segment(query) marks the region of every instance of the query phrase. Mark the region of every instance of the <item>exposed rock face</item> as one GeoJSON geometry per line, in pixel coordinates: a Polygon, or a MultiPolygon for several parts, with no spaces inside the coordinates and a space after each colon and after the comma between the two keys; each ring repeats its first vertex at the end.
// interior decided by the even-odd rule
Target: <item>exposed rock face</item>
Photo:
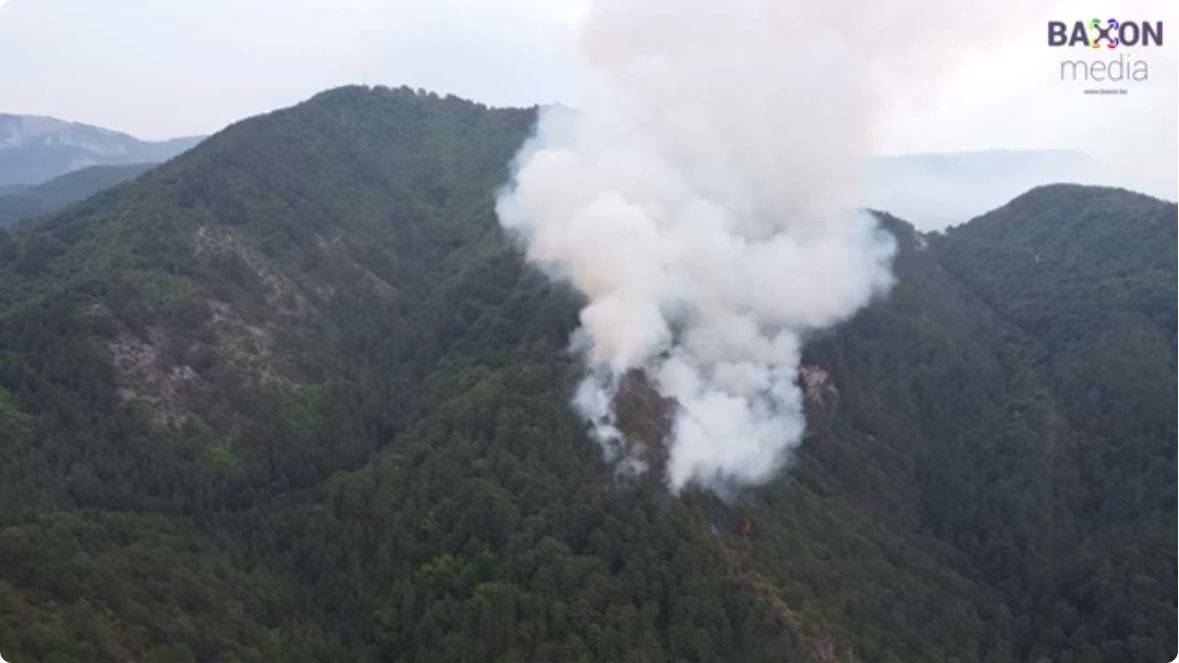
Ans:
{"type": "Polygon", "coordinates": [[[799,370],[799,383],[804,392],[807,400],[827,409],[832,409],[838,404],[839,394],[827,371],[816,365],[804,365],[799,370]]]}

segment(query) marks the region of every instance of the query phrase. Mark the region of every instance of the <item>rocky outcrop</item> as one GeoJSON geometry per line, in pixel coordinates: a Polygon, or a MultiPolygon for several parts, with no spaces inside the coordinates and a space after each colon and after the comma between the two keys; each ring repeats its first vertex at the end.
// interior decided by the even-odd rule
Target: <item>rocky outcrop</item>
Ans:
{"type": "Polygon", "coordinates": [[[804,365],[799,368],[799,382],[808,401],[826,409],[833,409],[839,402],[839,393],[826,370],[816,365],[804,365]]]}

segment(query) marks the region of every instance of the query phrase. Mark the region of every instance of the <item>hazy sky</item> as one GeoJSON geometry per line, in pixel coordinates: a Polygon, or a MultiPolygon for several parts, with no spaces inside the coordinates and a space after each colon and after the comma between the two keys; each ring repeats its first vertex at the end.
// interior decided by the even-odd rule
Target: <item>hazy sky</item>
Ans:
{"type": "MultiPolygon", "coordinates": [[[[47,115],[109,127],[149,139],[213,132],[238,119],[298,102],[324,89],[351,83],[407,85],[448,92],[494,105],[527,105],[557,101],[573,102],[578,65],[573,36],[581,8],[576,0],[0,0],[0,112],[47,115]]],[[[1175,182],[1179,116],[1179,67],[1175,64],[1179,29],[1174,0],[1064,0],[1041,19],[1010,27],[1007,40],[977,53],[948,86],[890,111],[879,147],[880,152],[935,151],[995,148],[1073,148],[1156,172],[1166,181],[1175,182]],[[1097,16],[1167,21],[1165,49],[1120,49],[1125,56],[1149,61],[1150,82],[1133,86],[1128,96],[1084,96],[1077,86],[1059,82],[1061,51],[1045,47],[1046,19],[1078,20],[1097,16]]],[[[921,16],[910,33],[880,39],[920,39],[921,16]]],[[[973,2],[967,10],[987,22],[986,7],[973,2]]],[[[856,0],[843,0],[853,12],[856,0]]],[[[1104,51],[1091,57],[1115,57],[1104,51]]]]}

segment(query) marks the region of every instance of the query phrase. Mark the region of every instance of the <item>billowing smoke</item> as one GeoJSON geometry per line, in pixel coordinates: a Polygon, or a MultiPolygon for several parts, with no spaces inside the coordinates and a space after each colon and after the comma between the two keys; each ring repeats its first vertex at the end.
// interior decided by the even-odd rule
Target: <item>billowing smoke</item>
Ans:
{"type": "Polygon", "coordinates": [[[712,488],[762,483],[779,471],[805,430],[801,391],[796,385],[801,342],[807,332],[842,322],[890,287],[893,243],[869,215],[852,210],[861,159],[870,151],[882,100],[903,69],[927,81],[962,37],[990,18],[938,0],[905,3],[837,2],[807,4],[777,0],[600,0],[592,4],[582,32],[581,51],[593,74],[576,111],[553,111],[542,117],[536,136],[520,155],[514,181],[498,202],[501,223],[524,241],[528,259],[556,278],[570,282],[588,298],[574,343],[586,355],[587,375],[574,401],[608,454],[640,467],[633,445],[623,444],[612,407],[622,376],[635,368],[676,405],[665,473],[675,492],[693,482],[712,488]]]}

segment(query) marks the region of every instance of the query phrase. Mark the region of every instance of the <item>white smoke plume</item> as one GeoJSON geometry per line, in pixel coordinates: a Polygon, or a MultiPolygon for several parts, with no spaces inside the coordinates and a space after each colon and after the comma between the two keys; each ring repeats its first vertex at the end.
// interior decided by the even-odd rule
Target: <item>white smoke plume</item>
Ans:
{"type": "Polygon", "coordinates": [[[588,298],[575,344],[585,352],[588,371],[574,401],[610,457],[625,453],[611,407],[622,374],[640,368],[660,392],[676,402],[665,477],[674,492],[693,482],[711,488],[764,483],[779,471],[805,431],[801,392],[796,384],[803,335],[841,322],[890,287],[893,243],[870,216],[852,209],[861,159],[869,153],[884,101],[906,72],[927,83],[968,35],[985,38],[994,17],[944,1],[803,3],[778,0],[598,0],[592,3],[581,34],[581,51],[594,74],[577,111],[548,113],[519,157],[513,186],[500,197],[500,222],[525,243],[528,259],[558,279],[569,281],[588,298]]]}

